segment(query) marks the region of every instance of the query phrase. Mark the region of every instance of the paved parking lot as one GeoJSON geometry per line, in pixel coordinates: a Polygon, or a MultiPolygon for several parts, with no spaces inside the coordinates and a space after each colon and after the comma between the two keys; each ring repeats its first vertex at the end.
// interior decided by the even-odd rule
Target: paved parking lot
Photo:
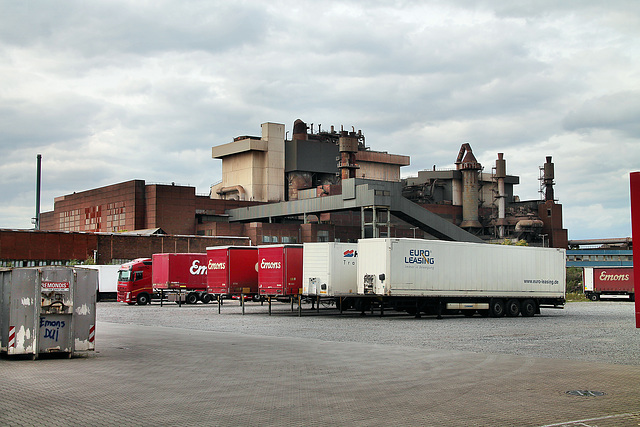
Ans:
{"type": "Polygon", "coordinates": [[[243,317],[237,305],[226,304],[219,315],[215,306],[130,307],[113,303],[99,303],[95,354],[75,359],[0,360],[0,425],[367,425],[500,426],[640,426],[640,366],[637,353],[624,355],[612,361],[575,357],[571,354],[544,356],[552,347],[556,328],[594,325],[588,335],[580,329],[559,336],[562,341],[572,340],[580,349],[589,348],[583,340],[606,340],[616,347],[619,338],[610,335],[616,330],[628,343],[617,352],[637,349],[640,336],[624,303],[598,303],[549,312],[533,319],[495,319],[477,318],[413,319],[406,316],[358,316],[324,312],[317,316],[308,311],[301,319],[290,313],[289,306],[278,306],[274,316],[267,316],[259,304],[248,305],[243,317]],[[504,336],[505,345],[492,346],[501,341],[495,336],[504,336]],[[535,351],[537,341],[543,349],[542,355],[535,351]]]}

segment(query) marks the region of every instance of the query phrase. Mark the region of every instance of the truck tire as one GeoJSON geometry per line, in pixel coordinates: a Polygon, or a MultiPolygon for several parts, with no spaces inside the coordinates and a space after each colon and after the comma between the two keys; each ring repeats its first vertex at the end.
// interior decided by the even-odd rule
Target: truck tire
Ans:
{"type": "Polygon", "coordinates": [[[505,304],[504,300],[496,298],[497,299],[491,299],[489,306],[490,306],[490,316],[496,318],[503,317],[505,314],[505,304]]]}
{"type": "Polygon", "coordinates": [[[528,300],[524,300],[521,306],[521,313],[523,317],[532,317],[536,314],[537,309],[535,301],[531,299],[526,299],[528,300]]]}
{"type": "Polygon", "coordinates": [[[589,298],[590,298],[591,301],[598,301],[599,299],[599,298],[598,294],[594,293],[592,293],[589,298]]]}
{"type": "Polygon", "coordinates": [[[146,293],[139,293],[137,297],[137,304],[142,306],[148,304],[150,299],[148,294],[146,293]]]}
{"type": "Polygon", "coordinates": [[[186,303],[189,304],[196,304],[198,300],[198,296],[197,293],[193,292],[192,292],[188,294],[186,298],[186,303]]]}
{"type": "Polygon", "coordinates": [[[212,298],[212,295],[208,293],[203,293],[201,297],[201,301],[203,304],[207,304],[211,302],[212,298]]]}
{"type": "Polygon", "coordinates": [[[515,299],[511,299],[507,301],[506,306],[506,315],[509,317],[517,317],[520,313],[521,309],[519,301],[515,299]]]}

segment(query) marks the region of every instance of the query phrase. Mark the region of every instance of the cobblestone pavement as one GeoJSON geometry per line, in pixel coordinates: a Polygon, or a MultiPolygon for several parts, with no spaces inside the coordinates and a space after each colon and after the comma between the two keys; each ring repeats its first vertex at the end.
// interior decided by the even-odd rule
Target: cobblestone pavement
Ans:
{"type": "MultiPolygon", "coordinates": [[[[545,330],[553,332],[556,323],[595,325],[594,337],[618,329],[637,346],[640,335],[628,326],[629,316],[610,316],[611,310],[594,310],[603,304],[585,305],[590,316],[574,323],[568,318],[586,316],[580,307],[533,318],[537,328],[530,328],[529,319],[446,318],[440,321],[396,316],[311,315],[308,311],[299,319],[284,305],[278,306],[273,317],[265,315],[260,304],[248,305],[243,317],[237,305],[226,304],[218,316],[216,306],[175,307],[130,307],[113,303],[99,303],[95,353],[74,359],[0,360],[0,425],[257,425],[290,426],[339,425],[367,426],[398,425],[460,426],[640,426],[640,365],[616,361],[584,360],[569,353],[556,357],[536,354],[533,346],[524,346],[523,354],[509,354],[501,343],[494,352],[491,340],[468,338],[475,334],[486,338],[489,330],[511,343],[527,343],[529,333],[539,334],[542,347],[548,347],[545,330]],[[390,338],[393,329],[401,337],[418,334],[428,337],[430,329],[436,329],[435,336],[451,344],[435,347],[432,338],[399,342],[390,338]],[[483,351],[455,349],[457,340],[484,343],[483,351]],[[337,326],[346,320],[348,329],[337,326]]],[[[561,337],[562,341],[572,336],[575,344],[591,338],[578,331],[561,337]]],[[[638,354],[625,354],[627,360],[637,360],[638,354]]]]}

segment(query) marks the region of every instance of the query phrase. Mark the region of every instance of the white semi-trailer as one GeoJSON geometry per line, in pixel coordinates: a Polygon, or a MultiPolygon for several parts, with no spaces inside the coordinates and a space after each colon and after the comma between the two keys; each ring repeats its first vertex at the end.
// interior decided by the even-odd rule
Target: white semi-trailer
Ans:
{"type": "Polygon", "coordinates": [[[439,315],[453,313],[490,315],[494,317],[522,315],[528,317],[540,312],[540,307],[562,308],[565,301],[566,278],[565,265],[565,253],[564,249],[510,246],[433,240],[377,238],[373,239],[363,239],[358,242],[358,266],[357,285],[360,298],[355,305],[357,309],[365,310],[381,301],[384,306],[418,315],[422,313],[439,315]]]}
{"type": "Polygon", "coordinates": [[[98,271],[98,278],[97,301],[112,300],[116,301],[117,293],[118,273],[120,266],[118,265],[77,265],[76,267],[86,268],[98,271]]]}
{"type": "Polygon", "coordinates": [[[331,242],[322,242],[320,243],[304,243],[303,250],[303,296],[332,297],[356,294],[357,289],[356,283],[357,267],[357,243],[331,242]]]}

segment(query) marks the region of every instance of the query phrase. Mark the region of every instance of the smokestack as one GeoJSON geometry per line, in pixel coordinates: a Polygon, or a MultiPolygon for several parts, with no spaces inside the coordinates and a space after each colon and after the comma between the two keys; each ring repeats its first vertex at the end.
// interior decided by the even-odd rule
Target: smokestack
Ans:
{"type": "Polygon", "coordinates": [[[37,153],[37,166],[36,189],[36,205],[35,228],[36,230],[40,230],[40,209],[41,187],[41,163],[42,155],[37,153]]]}
{"type": "Polygon", "coordinates": [[[553,189],[554,181],[554,164],[552,161],[552,156],[546,156],[546,162],[543,167],[543,182],[545,189],[545,201],[554,201],[554,187],[553,189]]]}
{"type": "Polygon", "coordinates": [[[308,134],[307,132],[308,128],[305,122],[304,123],[301,119],[297,119],[294,123],[293,127],[293,131],[292,140],[307,140],[308,138],[308,134]]]}
{"type": "Polygon", "coordinates": [[[355,178],[356,174],[356,169],[360,168],[355,162],[355,154],[358,150],[358,139],[355,132],[341,131],[339,139],[339,147],[340,157],[338,165],[341,175],[341,179],[355,178]]]}
{"type": "Polygon", "coordinates": [[[462,198],[463,220],[459,227],[463,228],[470,229],[482,228],[482,224],[478,221],[479,217],[478,201],[479,201],[478,175],[482,167],[473,154],[469,143],[464,143],[461,148],[456,161],[456,168],[462,172],[462,198]]]}
{"type": "Polygon", "coordinates": [[[498,187],[498,217],[499,237],[502,239],[505,235],[505,227],[506,223],[505,216],[506,207],[505,192],[505,183],[504,183],[506,176],[506,161],[503,157],[503,153],[498,153],[498,158],[496,161],[496,176],[498,187]]]}

